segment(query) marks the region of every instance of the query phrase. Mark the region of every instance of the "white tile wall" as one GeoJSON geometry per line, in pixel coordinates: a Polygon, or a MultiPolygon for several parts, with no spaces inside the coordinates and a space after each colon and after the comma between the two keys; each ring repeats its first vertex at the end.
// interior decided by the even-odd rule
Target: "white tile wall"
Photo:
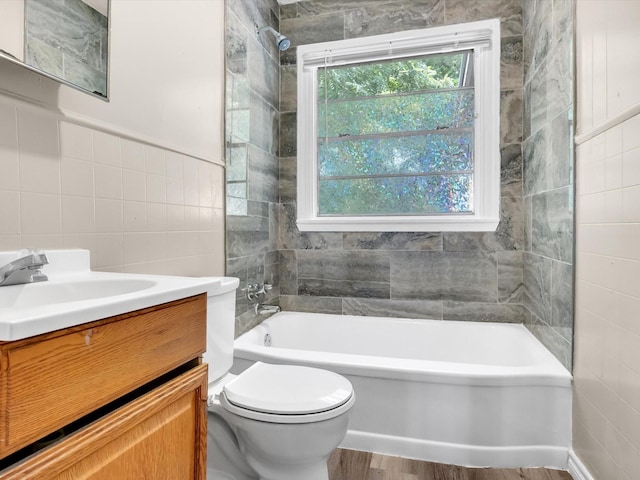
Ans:
{"type": "Polygon", "coordinates": [[[221,166],[83,126],[62,121],[54,116],[0,97],[0,250],[28,247],[53,248],[90,248],[92,255],[92,268],[99,270],[188,275],[224,275],[224,172],[221,166]]]}
{"type": "Polygon", "coordinates": [[[637,480],[640,470],[640,115],[636,115],[640,101],[640,92],[634,79],[640,71],[638,56],[629,55],[629,47],[640,42],[640,31],[637,27],[640,16],[640,2],[623,0],[577,0],[577,132],[586,139],[593,132],[605,131],[577,147],[576,272],[574,380],[573,448],[595,480],[637,480]]]}
{"type": "Polygon", "coordinates": [[[576,297],[576,315],[574,369],[575,386],[574,423],[574,449],[596,480],[616,479],[636,480],[640,471],[640,175],[640,158],[638,144],[640,137],[640,117],[635,117],[578,146],[576,297]]]}
{"type": "Polygon", "coordinates": [[[578,7],[577,16],[579,27],[577,31],[577,42],[578,102],[582,107],[577,109],[578,115],[577,127],[578,133],[583,134],[601,125],[640,101],[640,90],[635,79],[640,75],[640,62],[631,60],[629,54],[633,45],[640,43],[640,30],[638,26],[638,17],[640,10],[640,3],[635,0],[577,0],[578,7]]]}

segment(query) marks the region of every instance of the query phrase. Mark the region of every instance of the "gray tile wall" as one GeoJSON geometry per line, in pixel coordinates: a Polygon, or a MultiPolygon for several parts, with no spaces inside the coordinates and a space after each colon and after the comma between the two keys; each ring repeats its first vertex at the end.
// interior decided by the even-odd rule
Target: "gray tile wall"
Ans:
{"type": "Polygon", "coordinates": [[[279,7],[276,0],[227,0],[225,9],[226,31],[226,162],[227,190],[226,241],[227,275],[240,277],[240,287],[237,292],[236,311],[236,335],[246,331],[263,320],[253,312],[253,307],[242,290],[249,283],[269,282],[274,286],[266,302],[276,302],[279,295],[278,280],[278,222],[279,162],[278,155],[279,133],[279,85],[280,79],[278,51],[270,36],[256,34],[255,25],[279,28],[279,7]]]}
{"type": "Polygon", "coordinates": [[[573,29],[575,0],[538,0],[524,2],[523,18],[524,24],[524,86],[525,90],[524,141],[523,145],[525,236],[523,302],[532,317],[527,324],[533,333],[570,369],[572,361],[573,314],[573,260],[574,254],[573,223],[574,219],[573,144],[573,29]]]}
{"type": "MultiPolygon", "coordinates": [[[[266,279],[276,285],[269,299],[286,310],[475,321],[517,322],[526,324],[565,365],[570,366],[572,326],[573,187],[572,147],[572,50],[573,0],[311,0],[278,7],[275,0],[227,0],[227,103],[228,179],[233,178],[236,184],[228,183],[227,273],[241,278],[241,285],[266,279]],[[298,45],[497,17],[502,19],[501,126],[501,222],[496,233],[301,233],[296,227],[296,81],[295,50],[298,45]],[[292,39],[292,48],[279,54],[270,38],[256,38],[253,23],[270,24],[292,39]]],[[[239,292],[237,335],[260,321],[239,292]]]]}
{"type": "MultiPolygon", "coordinates": [[[[525,232],[521,143],[523,139],[524,76],[522,0],[312,0],[281,6],[280,26],[282,33],[290,37],[293,47],[281,55],[280,112],[280,211],[279,250],[281,307],[288,309],[367,315],[483,321],[530,322],[530,314],[524,306],[523,288],[525,232]],[[502,178],[501,221],[496,233],[300,233],[295,225],[296,195],[296,81],[295,47],[305,44],[492,18],[502,19],[501,128],[502,178]]],[[[549,198],[548,210],[552,215],[558,199],[549,198]]]]}

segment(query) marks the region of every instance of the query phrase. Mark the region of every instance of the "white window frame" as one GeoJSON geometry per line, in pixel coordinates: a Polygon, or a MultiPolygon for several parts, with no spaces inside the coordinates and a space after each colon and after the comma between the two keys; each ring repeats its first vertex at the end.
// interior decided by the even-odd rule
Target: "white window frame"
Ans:
{"type": "Polygon", "coordinates": [[[495,231],[499,222],[500,206],[500,111],[500,19],[482,21],[344,40],[298,46],[297,51],[298,106],[297,115],[297,227],[303,231],[495,231]],[[472,214],[344,216],[318,216],[317,101],[317,72],[323,67],[447,52],[473,50],[475,95],[474,148],[474,177],[473,200],[474,210],[472,214]]]}

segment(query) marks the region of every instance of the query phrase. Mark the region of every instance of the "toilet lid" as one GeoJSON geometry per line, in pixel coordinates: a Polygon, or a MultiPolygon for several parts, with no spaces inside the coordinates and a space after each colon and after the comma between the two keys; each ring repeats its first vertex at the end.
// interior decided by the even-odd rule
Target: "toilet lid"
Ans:
{"type": "Polygon", "coordinates": [[[223,390],[227,400],[234,405],[247,409],[265,413],[295,415],[316,413],[333,409],[347,402],[353,396],[353,389],[351,383],[345,378],[333,372],[315,368],[300,366],[266,364],[261,362],[256,362],[236,378],[224,386],[223,390]]]}

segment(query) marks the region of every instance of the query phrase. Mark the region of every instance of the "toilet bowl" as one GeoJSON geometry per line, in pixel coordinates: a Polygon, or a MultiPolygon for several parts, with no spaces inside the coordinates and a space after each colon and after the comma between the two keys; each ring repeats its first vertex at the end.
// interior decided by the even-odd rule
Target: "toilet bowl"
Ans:
{"type": "Polygon", "coordinates": [[[275,365],[257,362],[238,376],[229,373],[232,364],[235,316],[235,291],[238,285],[238,279],[225,277],[220,287],[208,292],[207,319],[207,350],[203,358],[209,365],[209,395],[207,475],[208,480],[328,480],[327,461],[331,453],[342,441],[348,429],[351,409],[356,399],[350,381],[336,373],[316,368],[288,365],[275,365]]]}

